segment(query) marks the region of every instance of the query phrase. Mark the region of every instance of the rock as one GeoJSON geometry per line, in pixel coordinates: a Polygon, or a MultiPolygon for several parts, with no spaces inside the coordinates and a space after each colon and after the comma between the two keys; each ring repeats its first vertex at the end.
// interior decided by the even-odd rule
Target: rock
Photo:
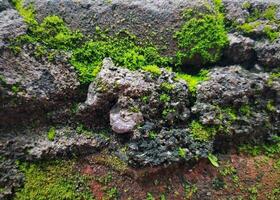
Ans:
{"type": "Polygon", "coordinates": [[[8,9],[1,12],[1,9],[3,5],[2,6],[0,1],[0,50],[6,45],[7,41],[7,40],[11,40],[16,37],[22,35],[26,33],[27,27],[22,18],[17,12],[16,10],[12,9],[8,9]]]}
{"type": "Polygon", "coordinates": [[[0,194],[0,199],[3,200],[7,200],[12,199],[13,195],[16,190],[17,189],[23,185],[24,181],[24,177],[23,173],[19,171],[18,167],[15,162],[15,161],[1,157],[0,160],[0,189],[1,187],[0,194]]]}
{"type": "Polygon", "coordinates": [[[276,68],[280,66],[280,39],[276,40],[272,43],[267,42],[269,41],[262,42],[258,42],[256,45],[255,49],[257,56],[258,61],[259,63],[267,68],[271,69],[272,68],[276,68]]]}
{"type": "Polygon", "coordinates": [[[255,53],[254,48],[255,41],[247,37],[243,37],[243,36],[236,33],[234,34],[229,34],[228,37],[230,42],[228,48],[226,48],[224,54],[225,58],[227,61],[227,63],[233,63],[238,64],[254,62],[255,57],[255,53]]]}
{"type": "Polygon", "coordinates": [[[1,12],[7,9],[11,8],[11,6],[8,0],[0,0],[0,12],[1,12]]]}
{"type": "Polygon", "coordinates": [[[23,114],[29,114],[33,112],[41,112],[45,115],[44,110],[54,110],[67,102],[67,99],[73,99],[75,96],[77,88],[80,85],[74,70],[70,68],[68,64],[61,62],[53,63],[37,60],[29,54],[33,50],[24,49],[17,55],[7,49],[0,52],[0,103],[1,108],[0,115],[0,124],[11,124],[24,119],[23,114]]]}
{"type": "Polygon", "coordinates": [[[64,127],[55,130],[56,133],[53,141],[50,141],[47,136],[49,129],[45,128],[41,128],[38,130],[21,130],[1,131],[0,138],[0,154],[10,159],[24,160],[31,161],[46,160],[62,158],[68,158],[79,155],[86,155],[91,154],[99,150],[107,145],[107,141],[99,135],[95,134],[88,136],[81,134],[79,134],[74,130],[68,127],[64,127]]]}
{"type": "Polygon", "coordinates": [[[122,134],[123,133],[132,133],[134,129],[135,129],[137,125],[141,124],[144,120],[143,121],[143,116],[141,112],[132,112],[127,110],[123,110],[117,107],[117,108],[112,109],[110,112],[110,124],[114,132],[122,134]]]}
{"type": "Polygon", "coordinates": [[[151,122],[157,125],[160,129],[165,126],[170,126],[175,127],[179,124],[188,120],[190,116],[189,103],[189,95],[188,88],[185,82],[177,81],[174,73],[162,70],[161,75],[156,76],[148,72],[138,71],[131,71],[127,69],[115,66],[110,59],[104,59],[103,66],[96,78],[89,87],[87,98],[86,102],[79,106],[78,114],[84,118],[89,126],[93,125],[97,115],[102,111],[104,121],[109,118],[113,130],[118,133],[123,133],[130,132],[143,121],[147,122],[151,122]]]}
{"type": "Polygon", "coordinates": [[[232,66],[228,67],[211,69],[209,80],[204,82],[198,87],[197,94],[197,99],[194,106],[192,108],[192,112],[199,117],[199,122],[207,126],[215,128],[217,132],[215,148],[220,149],[224,147],[221,143],[225,142],[229,144],[234,144],[242,142],[255,141],[263,141],[267,136],[276,134],[280,127],[279,124],[280,115],[277,113],[279,97],[279,89],[274,88],[277,83],[269,84],[269,74],[265,73],[252,73],[243,69],[239,66],[232,66]],[[276,106],[274,111],[267,109],[270,103],[276,106]]]}
{"type": "Polygon", "coordinates": [[[191,137],[189,132],[185,129],[174,129],[170,130],[163,130],[158,134],[156,138],[152,139],[147,137],[143,137],[143,133],[141,139],[133,140],[129,143],[127,152],[129,159],[129,163],[136,167],[142,166],[167,165],[175,162],[182,161],[189,161],[196,158],[207,157],[208,153],[212,151],[212,142],[202,142],[196,141],[191,137]],[[179,154],[179,148],[185,152],[185,156],[179,154]]]}

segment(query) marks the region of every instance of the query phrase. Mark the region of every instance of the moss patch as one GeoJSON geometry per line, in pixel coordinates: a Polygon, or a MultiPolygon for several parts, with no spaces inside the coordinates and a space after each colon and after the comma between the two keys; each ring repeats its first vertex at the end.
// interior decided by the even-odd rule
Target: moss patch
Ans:
{"type": "Polygon", "coordinates": [[[176,77],[178,78],[176,79],[181,79],[185,81],[187,83],[188,87],[188,88],[193,95],[194,93],[195,95],[198,84],[204,81],[208,80],[208,70],[201,70],[199,74],[197,75],[192,75],[180,73],[177,73],[176,77]]]}
{"type": "Polygon", "coordinates": [[[182,65],[184,62],[184,60],[190,60],[197,59],[197,57],[200,57],[202,64],[211,63],[217,62],[220,58],[222,53],[222,49],[228,44],[228,39],[227,34],[224,23],[224,17],[221,11],[220,13],[221,6],[221,2],[215,1],[214,9],[210,8],[208,10],[206,13],[201,13],[200,11],[194,10],[189,9],[184,12],[183,16],[186,21],[182,26],[180,30],[175,33],[175,37],[178,41],[178,45],[181,49],[177,54],[178,63],[176,64],[182,65]]]}
{"type": "Polygon", "coordinates": [[[55,200],[63,199],[68,200],[76,199],[85,200],[89,200],[93,199],[88,187],[87,186],[87,178],[75,173],[74,170],[74,161],[55,161],[55,162],[35,164],[20,164],[20,169],[25,175],[25,183],[24,187],[17,192],[15,198],[17,200],[28,200],[32,199],[41,200],[46,200],[50,199],[55,200]]]}

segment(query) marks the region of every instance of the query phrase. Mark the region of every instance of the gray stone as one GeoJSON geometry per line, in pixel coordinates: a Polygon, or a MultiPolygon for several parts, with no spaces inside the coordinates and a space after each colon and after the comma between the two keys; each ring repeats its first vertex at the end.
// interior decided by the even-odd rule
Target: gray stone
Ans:
{"type": "Polygon", "coordinates": [[[255,49],[257,54],[257,58],[259,63],[267,68],[271,69],[272,68],[278,68],[280,65],[280,39],[277,40],[276,39],[273,43],[267,42],[269,41],[262,42],[258,42],[256,45],[255,49]]]}
{"type": "Polygon", "coordinates": [[[16,130],[1,130],[0,139],[0,154],[8,158],[13,159],[32,161],[41,160],[47,160],[61,158],[69,158],[75,155],[86,155],[91,154],[101,149],[107,145],[107,141],[102,136],[95,134],[89,135],[77,134],[76,131],[69,127],[57,128],[54,140],[50,141],[47,136],[49,131],[48,127],[43,127],[38,130],[34,129],[16,130]]]}
{"type": "Polygon", "coordinates": [[[79,83],[77,76],[74,70],[70,68],[68,64],[62,62],[52,63],[47,62],[35,59],[30,53],[33,50],[24,49],[17,55],[16,55],[8,49],[5,49],[0,52],[0,75],[1,79],[0,84],[0,98],[1,102],[0,104],[1,108],[0,115],[0,124],[11,123],[23,113],[30,113],[39,111],[46,108],[51,109],[57,108],[66,102],[65,99],[70,99],[74,97],[79,83]]]}
{"type": "Polygon", "coordinates": [[[228,35],[229,39],[229,46],[225,49],[224,56],[228,63],[234,63],[236,64],[241,63],[245,63],[254,62],[255,57],[255,53],[254,48],[255,41],[247,37],[245,37],[236,33],[234,34],[230,34],[228,35]]]}
{"type": "Polygon", "coordinates": [[[0,189],[1,187],[0,194],[0,199],[3,200],[7,200],[12,199],[13,195],[16,190],[17,189],[23,185],[24,181],[24,177],[23,173],[19,170],[17,165],[16,165],[15,161],[1,157],[0,158],[0,189]]]}
{"type": "Polygon", "coordinates": [[[132,133],[136,126],[140,124],[144,121],[143,116],[141,112],[133,112],[126,110],[121,109],[117,107],[110,111],[110,124],[114,132],[122,134],[123,133],[132,133]]]}
{"type": "Polygon", "coordinates": [[[187,84],[182,81],[177,81],[174,73],[162,69],[161,75],[155,76],[149,72],[137,71],[131,71],[127,69],[115,66],[110,59],[104,59],[103,66],[99,74],[89,87],[87,98],[86,102],[80,105],[79,108],[78,115],[83,116],[89,123],[93,124],[98,113],[103,112],[103,118],[109,117],[112,128],[119,133],[130,132],[145,119],[146,122],[151,122],[155,124],[160,128],[167,126],[175,126],[188,120],[190,116],[189,101],[189,94],[187,84]],[[172,88],[167,91],[163,88],[162,84],[170,85],[172,88]],[[161,100],[161,95],[166,95],[168,99],[165,101],[161,100]]]}
{"type": "Polygon", "coordinates": [[[1,12],[1,3],[0,5],[0,50],[2,49],[7,42],[7,40],[11,40],[18,36],[25,34],[27,29],[27,25],[24,22],[22,18],[17,12],[16,10],[10,9],[5,10],[1,12]]]}

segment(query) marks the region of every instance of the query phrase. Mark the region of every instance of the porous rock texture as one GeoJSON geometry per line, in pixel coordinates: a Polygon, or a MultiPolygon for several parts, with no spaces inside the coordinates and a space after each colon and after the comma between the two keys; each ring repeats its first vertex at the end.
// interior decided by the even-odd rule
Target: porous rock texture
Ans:
{"type": "MultiPolygon", "coordinates": [[[[175,73],[169,72],[165,70],[161,70],[161,75],[155,75],[151,73],[138,71],[133,71],[120,67],[116,67],[110,59],[106,58],[103,62],[103,67],[96,78],[89,87],[87,99],[85,103],[80,106],[78,115],[85,116],[97,114],[102,110],[103,114],[108,116],[110,110],[110,123],[113,130],[117,133],[132,133],[136,127],[144,121],[152,122],[161,128],[163,125],[176,126],[187,121],[190,115],[189,102],[189,93],[186,83],[175,80],[175,73]],[[166,95],[168,99],[167,101],[160,100],[160,95],[166,95]],[[169,86],[171,88],[164,88],[169,86]]],[[[90,119],[91,123],[94,123],[94,118],[90,119]]]]}
{"type": "Polygon", "coordinates": [[[1,73],[0,75],[1,79],[0,92],[0,125],[10,124],[24,117],[25,114],[30,113],[37,113],[35,112],[43,113],[49,110],[54,110],[67,102],[66,100],[72,99],[75,96],[76,90],[79,84],[75,71],[67,64],[62,62],[52,63],[45,61],[39,61],[29,54],[33,51],[26,48],[16,55],[10,49],[5,49],[0,52],[0,69],[1,73]]]}
{"type": "MultiPolygon", "coordinates": [[[[223,66],[210,69],[208,80],[200,84],[195,94],[191,94],[187,83],[177,78],[175,73],[162,68],[161,75],[143,71],[133,71],[117,66],[108,58],[104,59],[102,69],[89,87],[86,99],[81,100],[77,74],[67,61],[69,55],[58,54],[53,63],[43,58],[35,58],[33,45],[26,45],[16,55],[9,47],[9,41],[26,32],[27,26],[8,0],[0,0],[0,156],[0,189],[0,198],[10,198],[16,188],[22,185],[23,176],[15,164],[15,159],[30,161],[71,157],[73,154],[78,155],[91,154],[109,145],[111,150],[118,153],[133,167],[151,166],[184,162],[208,156],[214,150],[226,150],[232,145],[250,141],[264,141],[275,135],[279,135],[280,125],[280,78],[272,77],[270,72],[264,73],[262,69],[269,71],[278,69],[280,61],[279,50],[279,39],[271,41],[264,37],[264,25],[268,25],[273,29],[279,29],[279,24],[258,20],[263,24],[247,35],[236,29],[229,30],[229,45],[224,49],[222,60],[217,64],[223,66]],[[47,113],[51,113],[52,122],[64,122],[57,130],[53,142],[48,139],[49,125],[44,123],[42,127],[20,127],[23,120],[29,120],[31,126],[35,126],[35,119],[47,117],[47,113]],[[196,140],[193,136],[191,124],[195,121],[215,131],[215,135],[207,141],[196,140]],[[110,128],[112,132],[109,140],[98,134],[84,135],[74,130],[80,122],[90,127],[110,128]],[[259,66],[261,73],[254,73],[245,69],[237,64],[243,64],[250,69],[254,66],[259,66]],[[76,110],[71,107],[76,99],[80,100],[76,110]],[[71,111],[71,117],[64,112],[64,107],[71,111]],[[126,151],[120,153],[120,147],[125,146],[126,151]]],[[[42,21],[45,16],[53,14],[61,16],[73,30],[78,29],[85,33],[94,34],[97,25],[103,29],[109,28],[109,32],[113,34],[125,29],[142,39],[150,41],[159,46],[164,55],[174,55],[179,48],[173,34],[184,22],[182,12],[187,8],[199,8],[203,13],[203,0],[192,1],[178,0],[171,1],[163,0],[114,0],[110,1],[100,0],[93,1],[87,0],[44,0],[42,1],[33,1],[38,19],[42,21]]],[[[244,0],[223,0],[225,16],[230,23],[243,25],[250,14],[243,6],[244,0]]],[[[279,1],[266,1],[250,0],[252,7],[264,10],[272,3],[279,5],[279,1]]],[[[280,18],[279,9],[276,16],[280,18]]]]}
{"type": "MultiPolygon", "coordinates": [[[[269,135],[278,135],[280,126],[279,103],[279,87],[278,89],[273,85],[279,85],[279,77],[274,84],[268,83],[269,75],[265,73],[252,73],[243,69],[239,66],[230,66],[230,67],[211,69],[209,80],[204,82],[198,87],[197,94],[197,99],[194,106],[192,108],[192,112],[198,115],[201,123],[205,125],[219,126],[222,128],[217,131],[222,133],[221,137],[229,137],[231,140],[224,140],[227,142],[241,142],[248,141],[252,139],[261,141],[269,135]],[[273,102],[274,109],[270,111],[267,105],[271,102],[273,102]]],[[[216,148],[222,148],[222,146],[217,145],[216,148]]],[[[218,141],[222,142],[223,138],[218,141]]]]}

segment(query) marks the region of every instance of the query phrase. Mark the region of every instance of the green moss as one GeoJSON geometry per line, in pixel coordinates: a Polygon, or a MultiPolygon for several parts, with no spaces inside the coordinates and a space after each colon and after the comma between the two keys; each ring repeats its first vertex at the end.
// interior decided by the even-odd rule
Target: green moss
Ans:
{"type": "Polygon", "coordinates": [[[241,113],[242,114],[246,116],[250,116],[252,111],[250,106],[248,105],[242,105],[239,110],[241,113]]]}
{"type": "Polygon", "coordinates": [[[280,21],[278,20],[276,16],[277,12],[277,6],[273,4],[269,6],[263,11],[257,8],[252,9],[252,7],[250,3],[246,3],[246,6],[243,6],[243,9],[250,11],[250,15],[246,18],[246,22],[244,24],[240,25],[236,25],[237,29],[248,35],[249,35],[254,32],[254,29],[261,25],[265,25],[263,32],[267,38],[271,41],[273,41],[278,38],[279,38],[280,34],[279,29],[272,29],[273,26],[278,26],[280,25],[280,21]],[[264,24],[260,21],[258,20],[267,20],[266,24],[264,24]]]}
{"type": "Polygon", "coordinates": [[[256,22],[247,23],[241,24],[243,25],[238,26],[238,29],[247,34],[249,34],[253,32],[255,28],[256,29],[259,25],[260,27],[261,23],[260,21],[256,21],[256,22]]]}
{"type": "Polygon", "coordinates": [[[16,93],[20,92],[20,87],[16,84],[14,84],[11,89],[14,94],[18,94],[16,93]]]}
{"type": "Polygon", "coordinates": [[[119,195],[120,197],[120,194],[116,187],[111,188],[107,189],[106,193],[107,197],[111,200],[115,200],[118,199],[119,195]]]}
{"type": "Polygon", "coordinates": [[[191,123],[190,127],[190,131],[193,138],[199,141],[208,141],[213,138],[216,134],[216,129],[214,127],[210,127],[203,125],[199,122],[195,120],[191,123]]]}
{"type": "Polygon", "coordinates": [[[148,134],[149,139],[153,140],[156,139],[157,135],[158,134],[154,131],[150,131],[148,134]]]}
{"type": "Polygon", "coordinates": [[[130,107],[129,110],[131,112],[135,113],[139,113],[140,112],[140,108],[137,106],[132,106],[134,107],[130,107]]]}
{"type": "Polygon", "coordinates": [[[155,199],[152,194],[148,192],[146,198],[146,200],[155,200],[155,199]]]}
{"type": "Polygon", "coordinates": [[[181,79],[187,82],[188,88],[193,95],[194,93],[195,95],[198,84],[204,81],[208,80],[208,70],[201,70],[199,74],[197,75],[191,75],[187,74],[179,73],[176,74],[177,79],[181,79]]]}
{"type": "Polygon", "coordinates": [[[268,85],[271,86],[272,86],[274,80],[279,79],[280,77],[280,72],[275,72],[271,74],[270,75],[270,76],[268,80],[268,85]]]}
{"type": "Polygon", "coordinates": [[[56,131],[54,127],[51,127],[49,131],[48,132],[47,136],[49,141],[54,141],[56,135],[56,131]]]}
{"type": "Polygon", "coordinates": [[[231,108],[224,108],[223,111],[228,117],[231,122],[234,121],[236,121],[238,117],[235,109],[231,108]]]}
{"type": "Polygon", "coordinates": [[[160,101],[164,102],[165,103],[170,101],[170,96],[166,94],[162,94],[161,96],[160,94],[160,101]]]}
{"type": "Polygon", "coordinates": [[[75,199],[79,200],[89,200],[93,199],[90,191],[87,185],[88,183],[87,178],[81,175],[74,172],[74,165],[73,161],[57,161],[53,162],[34,164],[20,164],[20,169],[25,175],[25,183],[23,188],[16,192],[15,199],[18,200],[28,200],[32,199],[41,200],[58,200],[62,199],[69,200],[75,199]]]}
{"type": "Polygon", "coordinates": [[[250,9],[251,7],[251,3],[247,1],[246,1],[242,4],[242,8],[245,9],[250,9]]]}
{"type": "Polygon", "coordinates": [[[165,119],[168,115],[168,114],[173,113],[177,110],[170,108],[165,108],[162,113],[162,114],[165,119]]]}
{"type": "Polygon", "coordinates": [[[30,6],[24,7],[23,5],[25,0],[12,0],[12,2],[19,13],[23,18],[26,23],[32,25],[37,25],[37,22],[35,18],[35,14],[32,4],[28,5],[30,6]]]}
{"type": "Polygon", "coordinates": [[[266,104],[266,109],[270,112],[276,112],[277,109],[276,108],[273,102],[274,101],[268,101],[267,106],[266,104]]]}
{"type": "Polygon", "coordinates": [[[260,144],[258,145],[246,144],[239,147],[239,151],[243,153],[249,154],[253,156],[265,155],[271,157],[278,157],[279,159],[280,151],[280,137],[278,136],[273,136],[271,137],[271,141],[270,143],[260,144]]]}
{"type": "Polygon", "coordinates": [[[175,38],[177,39],[179,48],[182,48],[177,54],[178,63],[179,65],[183,64],[185,60],[192,60],[198,56],[201,58],[202,64],[208,63],[212,63],[217,62],[220,58],[222,53],[222,49],[228,44],[228,39],[224,24],[224,15],[220,12],[221,4],[218,0],[217,2],[216,0],[215,9],[210,10],[206,13],[202,13],[198,11],[189,9],[185,11],[183,16],[186,21],[182,26],[179,31],[175,32],[175,38]]]}
{"type": "Polygon", "coordinates": [[[143,70],[151,73],[154,75],[158,76],[162,74],[160,73],[162,73],[160,68],[158,66],[154,65],[149,65],[142,67],[143,70]]]}
{"type": "Polygon", "coordinates": [[[124,36],[118,35],[114,37],[99,35],[93,40],[87,42],[80,48],[74,50],[72,57],[70,62],[76,69],[79,73],[81,82],[84,83],[88,83],[92,81],[96,74],[94,72],[96,68],[100,68],[102,64],[102,60],[106,57],[111,57],[115,64],[125,67],[131,70],[143,69],[159,75],[162,72],[155,66],[167,66],[171,59],[165,57],[161,57],[157,49],[151,45],[146,45],[146,47],[142,47],[138,45],[133,37],[128,35],[124,36]]]}
{"type": "Polygon", "coordinates": [[[172,84],[168,82],[163,82],[163,84],[162,82],[160,86],[163,91],[167,92],[171,92],[174,88],[175,86],[172,84]]]}
{"type": "Polygon", "coordinates": [[[277,6],[273,5],[271,5],[262,13],[262,17],[268,20],[273,21],[277,20],[277,16],[276,18],[277,12],[277,6]]]}
{"type": "Polygon", "coordinates": [[[178,153],[179,157],[184,158],[186,157],[186,150],[180,147],[179,146],[178,153]]]}

